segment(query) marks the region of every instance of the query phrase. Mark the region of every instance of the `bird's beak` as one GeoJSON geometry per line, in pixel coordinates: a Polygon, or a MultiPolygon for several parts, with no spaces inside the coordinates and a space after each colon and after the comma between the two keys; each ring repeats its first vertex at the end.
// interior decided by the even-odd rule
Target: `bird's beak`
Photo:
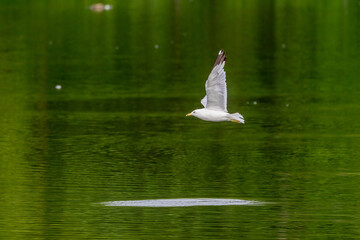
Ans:
{"type": "Polygon", "coordinates": [[[189,113],[185,115],[187,116],[187,117],[192,115],[192,113],[189,113]]]}

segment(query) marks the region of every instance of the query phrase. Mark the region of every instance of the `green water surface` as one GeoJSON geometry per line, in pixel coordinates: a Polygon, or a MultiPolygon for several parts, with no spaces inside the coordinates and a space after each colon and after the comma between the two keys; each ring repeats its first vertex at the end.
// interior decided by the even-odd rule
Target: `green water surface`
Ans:
{"type": "Polygon", "coordinates": [[[93,12],[88,7],[95,2],[87,0],[1,0],[0,5],[0,239],[355,239],[360,237],[360,6],[359,0],[229,0],[219,1],[175,0],[105,1],[113,7],[110,11],[93,12]],[[192,110],[201,107],[200,100],[205,95],[204,84],[218,52],[222,47],[227,53],[228,108],[230,112],[239,112],[245,117],[246,125],[227,122],[214,123],[184,116],[192,110]],[[99,205],[100,202],[175,198],[229,198],[273,203],[259,206],[206,206],[161,208],[141,207],[111,207],[99,205]]]}

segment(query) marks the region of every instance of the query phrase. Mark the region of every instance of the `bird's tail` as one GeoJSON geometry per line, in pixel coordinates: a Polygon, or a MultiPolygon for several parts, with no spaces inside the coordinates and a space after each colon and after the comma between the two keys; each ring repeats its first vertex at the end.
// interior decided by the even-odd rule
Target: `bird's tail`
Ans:
{"type": "Polygon", "coordinates": [[[244,125],[245,121],[244,118],[241,114],[237,113],[230,114],[231,117],[230,120],[237,123],[243,123],[244,125]]]}

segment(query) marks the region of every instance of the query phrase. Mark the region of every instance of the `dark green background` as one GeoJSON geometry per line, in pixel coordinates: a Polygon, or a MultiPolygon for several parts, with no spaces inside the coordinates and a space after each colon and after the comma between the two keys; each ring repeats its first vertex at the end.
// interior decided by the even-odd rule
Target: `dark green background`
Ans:
{"type": "Polygon", "coordinates": [[[93,1],[68,0],[1,0],[0,8],[0,239],[287,239],[354,239],[360,235],[360,7],[359,0],[226,0],[222,1],[166,0],[107,1],[114,9],[98,13],[88,10],[93,1]],[[227,52],[228,108],[230,112],[241,112],[247,124],[205,122],[195,118],[185,118],[185,114],[201,106],[200,99],[205,95],[204,84],[218,52],[222,48],[227,52]],[[264,206],[230,206],[175,208],[142,208],[106,207],[95,204],[105,201],[114,201],[171,198],[203,198],[231,198],[274,202],[264,206]]]}

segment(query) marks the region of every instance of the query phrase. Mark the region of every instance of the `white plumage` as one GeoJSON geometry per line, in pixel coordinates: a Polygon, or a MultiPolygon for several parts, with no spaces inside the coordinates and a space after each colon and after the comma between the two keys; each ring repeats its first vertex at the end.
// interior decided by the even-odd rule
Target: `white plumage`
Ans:
{"type": "Polygon", "coordinates": [[[244,123],[244,119],[242,115],[238,113],[229,114],[227,110],[227,98],[226,75],[224,69],[226,58],[225,52],[222,50],[220,50],[212,70],[205,84],[206,95],[201,101],[204,108],[195,110],[185,116],[194,116],[203,120],[208,121],[213,121],[217,122],[224,121],[231,121],[239,123],[244,123]]]}

